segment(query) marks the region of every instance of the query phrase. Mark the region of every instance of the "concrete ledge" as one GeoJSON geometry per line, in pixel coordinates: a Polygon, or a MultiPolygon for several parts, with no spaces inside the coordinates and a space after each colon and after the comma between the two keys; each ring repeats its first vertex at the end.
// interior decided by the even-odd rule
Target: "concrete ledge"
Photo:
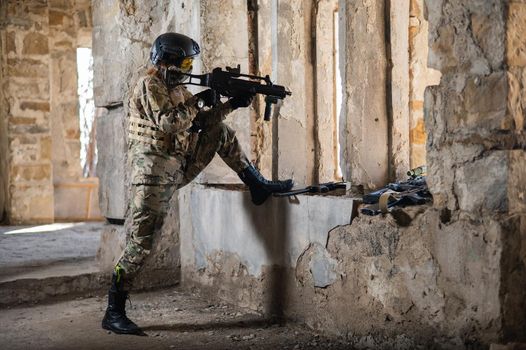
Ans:
{"type": "Polygon", "coordinates": [[[211,265],[217,253],[237,255],[249,274],[257,277],[261,275],[263,267],[276,264],[295,268],[298,258],[313,242],[326,247],[329,231],[338,226],[350,224],[353,205],[353,198],[341,196],[301,195],[291,198],[270,198],[261,206],[252,205],[248,192],[236,191],[193,185],[179,191],[181,246],[181,265],[185,268],[199,270],[211,265]]]}

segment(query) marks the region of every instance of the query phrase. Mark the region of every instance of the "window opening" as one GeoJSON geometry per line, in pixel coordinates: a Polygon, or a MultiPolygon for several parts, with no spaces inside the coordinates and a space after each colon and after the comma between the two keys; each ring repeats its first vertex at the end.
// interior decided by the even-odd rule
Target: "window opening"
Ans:
{"type": "Polygon", "coordinates": [[[337,8],[333,14],[333,65],[334,63],[333,72],[334,75],[333,80],[333,94],[334,98],[333,117],[335,127],[334,128],[334,138],[336,147],[334,151],[335,167],[335,171],[334,175],[336,179],[342,179],[343,175],[342,174],[340,158],[340,132],[339,128],[340,124],[341,108],[343,97],[343,89],[341,75],[340,59],[339,40],[339,12],[337,8]]]}
{"type": "Polygon", "coordinates": [[[95,171],[97,159],[96,141],[95,134],[95,109],[93,95],[93,60],[91,48],[77,48],[77,61],[78,83],[79,108],[80,130],[80,141],[81,145],[80,160],[82,171],[84,177],[90,177],[95,176],[95,171]]]}

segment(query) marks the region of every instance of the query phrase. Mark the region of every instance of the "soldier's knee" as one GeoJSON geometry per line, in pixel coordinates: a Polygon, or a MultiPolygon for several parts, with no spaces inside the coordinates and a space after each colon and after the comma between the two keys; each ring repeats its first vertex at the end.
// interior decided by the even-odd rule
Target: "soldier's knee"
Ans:
{"type": "Polygon", "coordinates": [[[219,122],[215,127],[216,138],[217,138],[223,141],[227,140],[231,140],[235,135],[235,130],[230,127],[226,124],[222,122],[219,122]]]}

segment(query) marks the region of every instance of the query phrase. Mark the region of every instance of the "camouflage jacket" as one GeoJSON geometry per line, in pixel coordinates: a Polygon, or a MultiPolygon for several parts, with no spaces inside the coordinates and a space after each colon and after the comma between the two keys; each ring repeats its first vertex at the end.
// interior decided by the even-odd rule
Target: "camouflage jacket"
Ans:
{"type": "Polygon", "coordinates": [[[194,118],[199,115],[199,119],[205,119],[211,122],[217,122],[223,120],[232,109],[228,103],[222,103],[215,107],[206,111],[199,111],[196,107],[196,98],[182,85],[169,89],[161,78],[156,75],[146,75],[138,80],[130,100],[130,107],[128,125],[128,160],[131,171],[131,180],[133,184],[180,184],[183,179],[185,160],[191,147],[192,140],[196,134],[188,132],[194,118]]]}

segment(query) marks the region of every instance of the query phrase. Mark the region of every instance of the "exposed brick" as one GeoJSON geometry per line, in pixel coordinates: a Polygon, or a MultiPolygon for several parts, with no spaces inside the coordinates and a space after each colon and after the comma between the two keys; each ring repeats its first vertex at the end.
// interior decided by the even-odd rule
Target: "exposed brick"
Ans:
{"type": "Polygon", "coordinates": [[[79,139],[80,137],[80,131],[77,129],[69,129],[65,131],[65,138],[68,139],[79,139]]]}
{"type": "Polygon", "coordinates": [[[48,2],[49,8],[53,9],[57,9],[64,10],[71,9],[74,7],[75,3],[75,1],[69,0],[48,0],[48,2]]]}
{"type": "Polygon", "coordinates": [[[40,143],[40,159],[43,160],[49,160],[51,159],[52,149],[52,139],[50,136],[46,136],[41,138],[40,143]]]}
{"type": "Polygon", "coordinates": [[[18,77],[27,77],[34,78],[38,77],[49,78],[49,68],[47,64],[41,61],[32,59],[7,59],[7,72],[9,76],[18,77]]]}
{"type": "Polygon", "coordinates": [[[66,14],[63,11],[51,10],[49,12],[49,25],[52,26],[62,26],[64,21],[64,18],[66,14]]]}
{"type": "Polygon", "coordinates": [[[9,124],[8,132],[13,135],[22,134],[36,134],[49,133],[50,131],[49,127],[47,126],[37,124],[19,125],[13,124],[9,124]]]}
{"type": "Polygon", "coordinates": [[[45,55],[49,53],[48,41],[48,37],[40,33],[30,32],[25,37],[23,41],[23,49],[21,53],[31,55],[45,55]]]}
{"type": "Polygon", "coordinates": [[[36,123],[36,118],[28,117],[10,117],[9,120],[8,119],[10,125],[31,125],[36,123]]]}
{"type": "Polygon", "coordinates": [[[427,136],[426,134],[424,122],[421,118],[417,122],[416,126],[410,130],[410,142],[413,144],[425,144],[427,136]]]}
{"type": "Polygon", "coordinates": [[[58,41],[53,44],[55,50],[56,49],[72,49],[73,47],[73,42],[69,40],[60,40],[62,41],[58,41]]]}
{"type": "Polygon", "coordinates": [[[10,138],[11,146],[12,148],[15,144],[18,145],[36,145],[38,142],[38,138],[34,136],[30,135],[18,135],[15,137],[10,138]]]}
{"type": "Polygon", "coordinates": [[[24,101],[20,103],[20,109],[22,110],[26,110],[28,109],[38,111],[49,112],[50,110],[50,103],[46,101],[46,102],[26,101],[24,101]]]}
{"type": "Polygon", "coordinates": [[[40,164],[38,165],[16,165],[12,167],[11,172],[11,178],[15,181],[40,181],[48,179],[51,179],[52,169],[50,164],[40,164]]]}
{"type": "Polygon", "coordinates": [[[413,111],[419,111],[423,110],[424,102],[422,101],[410,101],[410,110],[413,111]]]}

